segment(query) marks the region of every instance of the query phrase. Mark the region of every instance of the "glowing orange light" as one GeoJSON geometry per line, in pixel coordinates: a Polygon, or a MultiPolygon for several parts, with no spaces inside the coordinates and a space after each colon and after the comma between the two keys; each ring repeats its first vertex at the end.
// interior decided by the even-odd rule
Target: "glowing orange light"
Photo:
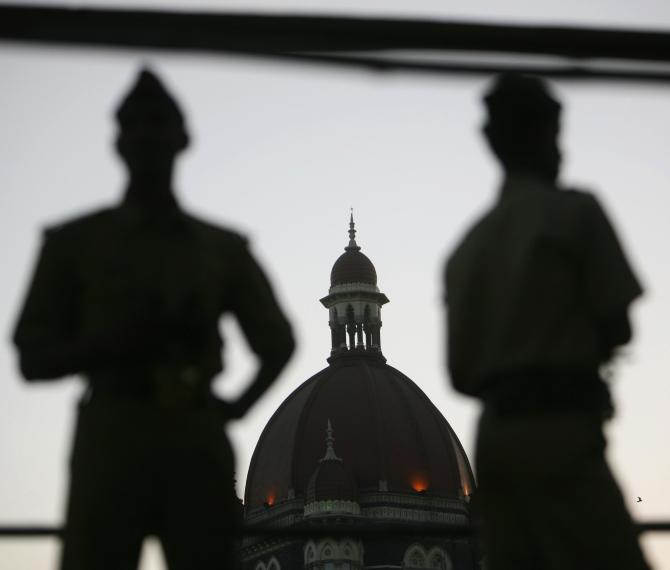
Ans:
{"type": "Polygon", "coordinates": [[[270,490],[272,491],[269,491],[266,497],[266,501],[265,501],[268,506],[273,506],[276,500],[276,495],[274,490],[270,490]]]}
{"type": "Polygon", "coordinates": [[[426,478],[420,475],[416,475],[412,477],[410,483],[412,488],[418,493],[425,492],[428,488],[428,482],[426,478]]]}

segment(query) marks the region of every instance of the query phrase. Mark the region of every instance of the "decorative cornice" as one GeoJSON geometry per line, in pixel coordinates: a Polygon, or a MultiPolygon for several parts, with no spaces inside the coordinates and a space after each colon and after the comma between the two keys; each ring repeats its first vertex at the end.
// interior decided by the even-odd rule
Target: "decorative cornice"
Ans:
{"type": "Polygon", "coordinates": [[[352,283],[342,283],[334,285],[329,288],[329,294],[343,293],[352,292],[360,292],[362,291],[374,293],[380,293],[379,286],[368,283],[356,282],[352,283]]]}
{"type": "Polygon", "coordinates": [[[336,514],[357,515],[361,514],[360,506],[355,501],[333,500],[327,500],[323,501],[317,501],[307,504],[304,508],[304,513],[305,517],[313,516],[319,514],[336,514]]]}
{"type": "Polygon", "coordinates": [[[436,497],[429,494],[411,494],[387,492],[362,492],[359,497],[359,503],[363,509],[368,505],[374,505],[408,507],[417,509],[438,510],[469,512],[469,507],[465,499],[455,498],[436,497]]]}
{"type": "Polygon", "coordinates": [[[280,527],[289,527],[299,523],[308,515],[321,514],[350,514],[359,515],[362,519],[376,518],[448,523],[469,521],[470,505],[463,499],[436,497],[428,495],[414,495],[386,492],[374,492],[361,494],[357,503],[350,501],[319,501],[305,506],[302,497],[280,503],[267,509],[258,509],[245,517],[247,524],[280,527]],[[352,509],[357,512],[347,513],[346,509],[352,509]]]}
{"type": "Polygon", "coordinates": [[[332,365],[345,359],[363,358],[367,360],[376,360],[383,364],[386,363],[386,359],[378,348],[373,348],[357,347],[352,349],[346,348],[342,348],[332,351],[330,356],[327,358],[327,362],[332,365]]]}
{"type": "Polygon", "coordinates": [[[321,304],[328,309],[339,302],[354,301],[368,302],[377,304],[381,306],[389,302],[388,297],[383,293],[377,292],[370,290],[360,289],[354,289],[343,291],[331,292],[326,296],[320,299],[321,304]]]}
{"type": "Polygon", "coordinates": [[[304,506],[304,502],[303,498],[297,498],[280,502],[270,507],[258,507],[251,512],[245,513],[245,520],[249,525],[266,524],[273,526],[290,526],[283,521],[287,517],[292,517],[297,514],[301,519],[304,506]]]}
{"type": "Polygon", "coordinates": [[[439,512],[388,506],[378,506],[380,507],[363,508],[361,512],[363,518],[370,519],[386,519],[415,522],[429,523],[443,523],[449,525],[461,525],[469,523],[469,517],[464,514],[445,512],[439,512]]]}

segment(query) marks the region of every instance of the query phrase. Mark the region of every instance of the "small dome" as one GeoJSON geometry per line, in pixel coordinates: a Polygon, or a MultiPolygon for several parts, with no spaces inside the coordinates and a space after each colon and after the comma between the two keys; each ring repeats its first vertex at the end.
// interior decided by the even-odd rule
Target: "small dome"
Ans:
{"type": "Polygon", "coordinates": [[[310,479],[307,486],[305,500],[305,504],[322,501],[332,500],[335,501],[357,501],[357,491],[356,484],[351,474],[343,464],[341,460],[324,460],[318,465],[310,479]]]}
{"type": "Polygon", "coordinates": [[[377,286],[377,274],[374,266],[368,257],[359,251],[354,249],[347,249],[336,261],[331,271],[330,281],[332,286],[350,283],[363,283],[377,286]]]}
{"type": "Polygon", "coordinates": [[[358,283],[367,284],[377,286],[377,274],[374,266],[368,257],[360,252],[360,247],[356,242],[355,238],[356,232],[352,212],[349,225],[349,243],[345,248],[345,253],[338,258],[332,268],[331,273],[331,287],[338,285],[358,283]]]}
{"type": "Polygon", "coordinates": [[[319,462],[317,467],[308,482],[305,494],[305,505],[322,501],[356,502],[357,498],[357,487],[352,475],[344,465],[342,459],[337,456],[334,449],[333,429],[329,419],[327,423],[326,451],[325,455],[319,462]]]}

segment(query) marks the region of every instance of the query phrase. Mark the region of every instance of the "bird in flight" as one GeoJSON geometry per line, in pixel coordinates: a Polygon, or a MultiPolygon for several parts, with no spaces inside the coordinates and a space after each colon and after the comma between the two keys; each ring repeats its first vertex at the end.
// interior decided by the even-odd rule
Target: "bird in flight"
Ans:
{"type": "Polygon", "coordinates": [[[637,499],[636,503],[637,502],[638,503],[642,502],[642,498],[638,496],[637,499]]]}

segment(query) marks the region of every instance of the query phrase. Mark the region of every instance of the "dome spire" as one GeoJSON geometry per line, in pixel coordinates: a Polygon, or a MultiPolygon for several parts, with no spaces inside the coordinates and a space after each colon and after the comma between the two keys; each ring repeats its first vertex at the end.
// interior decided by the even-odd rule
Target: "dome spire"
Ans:
{"type": "Polygon", "coordinates": [[[353,207],[349,210],[351,210],[350,217],[349,229],[348,233],[350,238],[349,243],[347,247],[345,247],[345,251],[360,251],[361,248],[357,244],[355,240],[356,231],[355,228],[355,224],[353,216],[353,207]]]}
{"type": "Polygon", "coordinates": [[[326,442],[326,452],[324,457],[320,460],[321,462],[329,460],[342,461],[335,453],[334,448],[334,443],[335,439],[333,436],[333,430],[332,425],[330,419],[328,419],[326,433],[327,431],[326,442]]]}
{"type": "Polygon", "coordinates": [[[331,271],[329,294],[319,301],[329,310],[329,326],[331,330],[331,358],[347,353],[368,354],[382,358],[380,336],[381,319],[380,312],[382,305],[388,302],[388,298],[377,288],[377,274],[374,266],[367,256],[361,252],[356,240],[356,231],[352,207],[351,209],[349,227],[349,242],[345,250],[336,261],[331,271]]]}

